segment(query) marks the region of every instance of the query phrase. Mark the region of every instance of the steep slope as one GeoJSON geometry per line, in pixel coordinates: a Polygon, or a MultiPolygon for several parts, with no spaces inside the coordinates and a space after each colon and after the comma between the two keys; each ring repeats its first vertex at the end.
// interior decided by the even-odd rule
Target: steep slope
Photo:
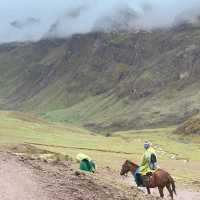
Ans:
{"type": "Polygon", "coordinates": [[[146,195],[139,191],[135,188],[130,189],[124,183],[111,184],[107,181],[99,178],[94,175],[77,176],[76,174],[77,170],[72,162],[68,161],[59,161],[53,162],[49,158],[48,162],[44,162],[38,159],[39,155],[36,155],[36,158],[30,158],[30,156],[24,155],[18,156],[6,153],[0,152],[0,165],[1,163],[0,176],[2,181],[1,185],[0,194],[1,200],[16,199],[24,200],[28,199],[37,200],[39,199],[44,200],[58,200],[62,199],[75,200],[79,199],[86,200],[94,199],[99,200],[109,199],[122,200],[158,200],[161,198],[146,195]]]}
{"type": "Polygon", "coordinates": [[[20,43],[4,44],[0,46],[0,78],[1,82],[0,101],[0,105],[2,109],[11,109],[37,112],[54,121],[58,121],[79,123],[91,128],[100,129],[138,128],[145,127],[172,125],[180,122],[192,115],[199,112],[200,102],[200,60],[199,56],[200,52],[200,28],[187,26],[185,27],[178,27],[168,30],[156,30],[152,32],[147,32],[141,31],[137,33],[91,33],[83,35],[75,35],[70,38],[66,39],[43,40],[36,43],[20,43]]]}
{"type": "Polygon", "coordinates": [[[196,134],[196,135],[200,134],[200,115],[195,115],[197,116],[194,116],[190,118],[187,120],[176,129],[176,133],[181,134],[187,135],[196,134]]]}

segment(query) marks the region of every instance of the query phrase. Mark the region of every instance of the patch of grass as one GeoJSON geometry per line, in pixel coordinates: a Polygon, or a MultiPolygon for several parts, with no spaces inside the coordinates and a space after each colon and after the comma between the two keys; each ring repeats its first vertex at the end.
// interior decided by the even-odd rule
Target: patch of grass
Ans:
{"type": "Polygon", "coordinates": [[[123,33],[119,34],[115,34],[113,33],[111,38],[110,41],[111,44],[118,45],[122,44],[126,42],[128,42],[128,40],[129,38],[127,34],[121,34],[123,33]]]}
{"type": "Polygon", "coordinates": [[[112,80],[116,82],[116,83],[120,81],[126,77],[129,73],[129,69],[127,64],[122,63],[118,63],[115,67],[115,69],[112,74],[112,80]]]}

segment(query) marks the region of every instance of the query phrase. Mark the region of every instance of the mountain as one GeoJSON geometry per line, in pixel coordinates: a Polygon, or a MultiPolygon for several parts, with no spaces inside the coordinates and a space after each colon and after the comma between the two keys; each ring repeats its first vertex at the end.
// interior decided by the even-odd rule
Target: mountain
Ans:
{"type": "Polygon", "coordinates": [[[45,39],[37,42],[11,43],[0,45],[0,81],[1,85],[0,96],[0,108],[4,110],[8,109],[24,111],[37,113],[53,121],[80,124],[92,129],[99,130],[111,130],[134,128],[142,128],[173,125],[180,123],[189,117],[199,112],[200,104],[200,30],[198,26],[182,26],[164,30],[158,29],[150,32],[144,31],[139,31],[134,33],[128,32],[114,32],[108,33],[96,32],[85,34],[74,35],[67,39],[45,39]]]}

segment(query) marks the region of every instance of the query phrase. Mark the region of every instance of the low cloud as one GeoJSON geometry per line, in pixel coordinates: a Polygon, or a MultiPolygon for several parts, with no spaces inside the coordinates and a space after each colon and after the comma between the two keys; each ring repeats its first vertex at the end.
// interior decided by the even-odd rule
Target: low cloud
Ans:
{"type": "MultiPolygon", "coordinates": [[[[68,36],[70,32],[70,28],[72,28],[73,24],[73,22],[77,22],[76,21],[82,14],[88,10],[88,5],[84,4],[80,5],[76,6],[78,7],[73,7],[66,9],[66,11],[60,16],[51,24],[49,29],[45,35],[43,36],[46,37],[50,38],[55,37],[63,37],[68,36]]],[[[73,32],[72,33],[73,35],[73,32]]]]}
{"type": "Polygon", "coordinates": [[[84,12],[88,10],[88,6],[84,4],[85,5],[80,5],[76,7],[72,8],[68,8],[64,14],[64,16],[62,17],[69,18],[77,18],[84,12]]]}
{"type": "Polygon", "coordinates": [[[46,37],[68,37],[73,34],[80,33],[86,33],[94,31],[104,31],[108,32],[113,31],[120,31],[151,30],[155,28],[163,28],[175,26],[187,22],[199,24],[200,8],[200,4],[199,0],[170,0],[166,1],[154,0],[94,0],[96,1],[88,0],[67,0],[50,1],[48,0],[39,1],[41,0],[29,1],[32,3],[29,5],[26,0],[18,0],[16,4],[12,0],[8,0],[3,4],[1,5],[0,12],[0,41],[27,40],[35,39],[34,40],[46,37]],[[13,8],[17,6],[16,12],[13,15],[11,5],[13,8]],[[28,4],[25,11],[24,10],[24,3],[28,4]]]}
{"type": "Polygon", "coordinates": [[[26,19],[21,21],[19,20],[15,20],[10,23],[11,26],[18,29],[22,29],[28,27],[38,25],[40,22],[40,20],[32,17],[30,17],[26,19]]]}
{"type": "Polygon", "coordinates": [[[134,25],[136,21],[140,18],[140,14],[133,8],[127,5],[123,5],[117,5],[112,12],[113,13],[109,13],[109,15],[103,16],[97,19],[94,23],[93,31],[102,31],[106,32],[117,31],[124,31],[129,30],[129,31],[135,28],[134,25]]]}

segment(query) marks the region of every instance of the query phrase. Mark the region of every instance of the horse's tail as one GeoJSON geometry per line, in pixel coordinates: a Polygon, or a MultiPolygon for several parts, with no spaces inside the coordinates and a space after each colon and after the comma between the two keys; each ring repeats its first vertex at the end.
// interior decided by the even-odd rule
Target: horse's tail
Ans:
{"type": "Polygon", "coordinates": [[[171,175],[169,180],[172,186],[172,191],[173,191],[175,195],[177,195],[176,190],[175,182],[173,178],[172,179],[171,175]]]}

